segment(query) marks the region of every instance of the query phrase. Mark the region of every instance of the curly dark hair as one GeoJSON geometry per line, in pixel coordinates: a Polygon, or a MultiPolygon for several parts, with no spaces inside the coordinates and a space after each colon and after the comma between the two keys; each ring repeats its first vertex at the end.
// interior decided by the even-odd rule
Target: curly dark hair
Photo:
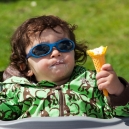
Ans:
{"type": "Polygon", "coordinates": [[[78,25],[72,25],[63,20],[56,16],[51,15],[45,16],[47,15],[44,15],[42,16],[31,18],[26,21],[20,26],[17,29],[13,35],[11,39],[11,43],[12,53],[10,57],[10,65],[19,71],[26,77],[26,73],[27,73],[29,69],[28,64],[26,57],[26,53],[25,51],[27,46],[28,46],[32,43],[31,38],[30,40],[31,35],[35,35],[37,32],[39,35],[39,37],[44,30],[48,28],[53,30],[58,33],[60,33],[53,29],[56,28],[54,27],[60,26],[64,32],[68,35],[69,39],[71,39],[75,44],[75,62],[78,63],[82,63],[82,64],[86,62],[87,56],[86,52],[87,48],[88,47],[84,44],[86,43],[79,43],[77,44],[75,37],[74,30],[76,30],[77,26],[78,25]],[[27,67],[24,68],[24,70],[20,68],[21,64],[23,64],[27,67]]]}

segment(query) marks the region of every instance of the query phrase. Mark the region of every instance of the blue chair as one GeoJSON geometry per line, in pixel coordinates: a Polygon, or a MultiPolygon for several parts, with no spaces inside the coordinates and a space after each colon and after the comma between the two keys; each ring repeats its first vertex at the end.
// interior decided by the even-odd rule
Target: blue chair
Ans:
{"type": "Polygon", "coordinates": [[[129,118],[119,118],[105,119],[101,119],[86,117],[79,117],[73,116],[75,117],[41,117],[29,118],[25,118],[20,120],[6,121],[0,121],[0,129],[129,129],[129,118]]]}

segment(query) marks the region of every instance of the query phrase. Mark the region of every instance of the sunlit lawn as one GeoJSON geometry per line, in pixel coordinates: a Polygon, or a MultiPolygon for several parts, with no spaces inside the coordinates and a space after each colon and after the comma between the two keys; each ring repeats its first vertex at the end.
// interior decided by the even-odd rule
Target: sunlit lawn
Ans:
{"type": "MultiPolygon", "coordinates": [[[[22,22],[31,17],[42,15],[46,15],[51,14],[56,15],[73,24],[78,24],[78,29],[76,30],[77,40],[87,40],[89,48],[97,47],[102,45],[104,46],[108,46],[106,57],[106,61],[112,64],[118,75],[129,79],[128,70],[129,72],[129,50],[128,46],[129,38],[129,6],[129,1],[125,0],[88,0],[37,0],[33,1],[29,0],[17,0],[13,1],[9,0],[7,2],[3,0],[5,2],[0,2],[0,70],[4,70],[9,64],[10,47],[9,45],[11,36],[15,30],[22,22]]],[[[84,65],[89,69],[94,69],[91,59],[88,57],[87,63],[84,65]]]]}

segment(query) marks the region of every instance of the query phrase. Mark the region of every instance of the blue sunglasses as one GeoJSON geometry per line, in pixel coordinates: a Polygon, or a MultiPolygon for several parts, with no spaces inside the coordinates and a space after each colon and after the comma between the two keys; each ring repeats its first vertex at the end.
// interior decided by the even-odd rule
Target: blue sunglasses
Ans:
{"type": "Polygon", "coordinates": [[[41,43],[37,45],[30,49],[29,53],[28,53],[26,58],[28,59],[30,57],[39,58],[47,55],[51,53],[53,49],[53,47],[57,47],[55,48],[60,52],[67,52],[72,51],[75,47],[75,43],[71,40],[67,39],[63,39],[56,42],[52,43],[41,43]]]}

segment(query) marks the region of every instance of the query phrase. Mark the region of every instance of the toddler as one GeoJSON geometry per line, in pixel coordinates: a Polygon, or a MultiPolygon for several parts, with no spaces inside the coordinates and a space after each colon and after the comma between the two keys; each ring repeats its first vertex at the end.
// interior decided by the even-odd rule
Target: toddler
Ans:
{"type": "Polygon", "coordinates": [[[87,56],[86,52],[87,48],[86,43],[78,43],[75,36],[74,31],[77,27],[76,25],[72,25],[56,16],[50,15],[45,15],[37,17],[31,18],[27,20],[20,26],[16,30],[12,37],[11,42],[12,53],[10,57],[10,69],[14,69],[17,70],[17,74],[10,74],[11,71],[8,69],[4,73],[4,81],[0,83],[3,89],[0,94],[0,113],[1,111],[0,120],[12,120],[25,118],[32,117],[48,117],[71,116],[84,116],[107,119],[119,116],[129,117],[129,86],[127,82],[122,78],[117,76],[111,65],[107,64],[103,65],[101,71],[97,75],[95,70],[89,70],[80,65],[86,62],[87,56]],[[109,94],[109,100],[104,96],[102,92],[103,88],[107,90],[109,94]]]}

